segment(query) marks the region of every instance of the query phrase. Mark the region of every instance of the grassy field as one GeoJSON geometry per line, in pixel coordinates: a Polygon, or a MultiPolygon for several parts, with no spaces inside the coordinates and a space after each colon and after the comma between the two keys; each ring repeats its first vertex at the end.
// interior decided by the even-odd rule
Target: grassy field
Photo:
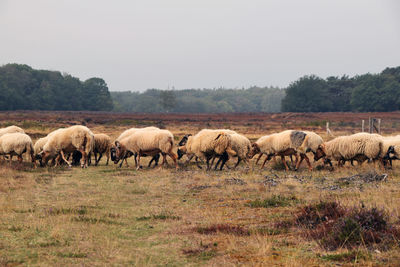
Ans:
{"type": "MultiPolygon", "coordinates": [[[[32,169],[29,164],[9,166],[2,161],[0,171],[0,266],[35,265],[73,265],[96,266],[122,265],[219,266],[245,265],[252,266],[316,266],[323,265],[400,266],[399,228],[400,204],[400,165],[396,164],[393,170],[383,171],[368,164],[357,167],[348,166],[332,172],[323,169],[309,172],[304,164],[299,172],[284,172],[281,165],[268,164],[266,169],[248,168],[241,164],[237,170],[211,171],[199,170],[195,165],[183,166],[177,171],[172,167],[134,171],[132,159],[129,167],[118,168],[112,163],[106,167],[104,157],[99,166],[86,169],[61,167],[32,169]],[[360,240],[348,223],[354,214],[362,218],[372,229],[381,224],[382,235],[373,234],[373,242],[364,235],[360,240]],[[343,238],[343,233],[349,229],[351,233],[343,238]],[[378,179],[382,173],[388,174],[382,179],[378,179]],[[305,221],[314,227],[306,226],[305,221]]],[[[176,119],[160,121],[151,117],[142,118],[114,115],[113,121],[103,121],[107,116],[103,114],[68,113],[62,121],[57,114],[41,113],[33,120],[28,113],[0,115],[2,125],[16,124],[22,126],[35,140],[56,128],[82,122],[82,117],[94,132],[104,132],[115,137],[135,121],[137,126],[162,124],[179,138],[185,133],[208,127],[232,128],[253,139],[291,123],[288,118],[268,123],[260,116],[246,124],[239,119],[220,120],[216,117],[180,121],[176,119]],[[16,120],[19,115],[25,120],[16,120]]],[[[334,133],[358,132],[358,126],[349,119],[350,115],[343,114],[344,121],[328,119],[335,124],[334,133]]],[[[296,129],[311,129],[324,136],[324,121],[310,123],[295,116],[296,129]]],[[[400,131],[394,123],[400,116],[394,112],[383,129],[390,133],[400,131]]]]}

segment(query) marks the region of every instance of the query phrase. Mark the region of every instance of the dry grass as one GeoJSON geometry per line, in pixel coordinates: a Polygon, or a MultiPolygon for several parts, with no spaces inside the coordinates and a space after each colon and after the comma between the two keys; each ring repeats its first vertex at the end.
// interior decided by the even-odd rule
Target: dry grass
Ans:
{"type": "MultiPolygon", "coordinates": [[[[385,181],[369,182],[341,182],[340,178],[370,171],[373,167],[367,164],[360,167],[346,167],[332,172],[324,170],[308,172],[304,165],[299,172],[288,172],[273,170],[270,163],[265,170],[246,168],[242,164],[237,170],[209,171],[200,170],[192,164],[177,171],[171,166],[164,169],[145,169],[138,171],[127,167],[105,166],[104,158],[99,166],[86,169],[48,168],[32,170],[28,163],[21,167],[10,167],[2,162],[0,169],[0,266],[35,265],[95,265],[167,265],[180,266],[185,265],[230,266],[234,265],[257,266],[268,265],[301,266],[334,265],[338,264],[366,266],[396,266],[400,260],[399,243],[391,243],[385,250],[371,249],[363,245],[329,251],[305,234],[307,230],[290,223],[298,216],[298,211],[321,201],[338,202],[345,208],[356,206],[383,209],[390,224],[398,225],[400,213],[400,166],[397,162],[394,170],[387,171],[388,177],[385,181]]],[[[104,132],[116,137],[127,125],[94,124],[90,126],[96,132],[104,132]]],[[[166,123],[166,127],[176,134],[198,130],[199,122],[180,127],[166,123]]],[[[33,123],[28,132],[46,132],[53,128],[53,124],[42,122],[43,126],[33,123]]],[[[255,138],[268,131],[262,129],[252,134],[255,138]]],[[[251,125],[242,132],[251,132],[251,125]]]]}

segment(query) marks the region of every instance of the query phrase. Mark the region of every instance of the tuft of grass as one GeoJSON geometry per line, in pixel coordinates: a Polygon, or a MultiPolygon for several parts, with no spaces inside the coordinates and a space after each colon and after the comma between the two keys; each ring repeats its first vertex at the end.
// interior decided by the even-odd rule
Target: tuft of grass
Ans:
{"type": "Polygon", "coordinates": [[[334,220],[344,215],[345,214],[345,210],[340,203],[332,201],[333,202],[320,201],[319,203],[307,205],[300,208],[300,210],[296,216],[296,223],[303,227],[309,228],[313,228],[319,224],[330,220],[334,220]]]}
{"type": "Polygon", "coordinates": [[[96,218],[83,216],[79,216],[77,217],[73,217],[71,220],[75,222],[81,222],[93,224],[101,223],[111,225],[125,225],[121,222],[119,222],[102,218],[96,218]]]}
{"type": "Polygon", "coordinates": [[[67,258],[85,258],[87,257],[87,253],[83,253],[77,252],[79,253],[71,252],[59,252],[56,254],[58,257],[67,258]]]}
{"type": "Polygon", "coordinates": [[[240,236],[248,236],[250,235],[250,231],[238,225],[222,224],[214,224],[209,226],[203,227],[198,227],[194,228],[195,232],[206,235],[209,235],[219,233],[230,234],[240,236]]]}
{"type": "Polygon", "coordinates": [[[321,202],[314,205],[309,205],[300,209],[295,219],[298,226],[308,229],[306,236],[317,241],[322,248],[333,250],[343,247],[353,249],[362,246],[369,248],[378,247],[383,250],[387,250],[392,246],[399,243],[400,235],[400,230],[393,225],[389,223],[389,217],[383,209],[359,207],[354,207],[346,209],[336,202],[321,202]]]}
{"type": "Polygon", "coordinates": [[[81,207],[73,208],[60,208],[52,207],[46,210],[46,213],[50,215],[59,215],[72,214],[83,215],[87,214],[87,207],[85,206],[79,206],[81,207]]]}
{"type": "Polygon", "coordinates": [[[168,214],[164,213],[159,213],[161,214],[154,214],[149,216],[145,216],[137,217],[136,220],[139,221],[144,221],[153,219],[154,220],[180,220],[181,218],[181,217],[168,214]]]}
{"type": "Polygon", "coordinates": [[[294,203],[300,202],[299,201],[296,196],[284,197],[286,196],[276,195],[272,195],[272,196],[268,198],[263,200],[257,199],[246,204],[248,206],[252,208],[261,208],[280,207],[290,206],[294,203]]]}
{"type": "Polygon", "coordinates": [[[361,251],[355,251],[353,250],[351,251],[335,254],[328,254],[320,256],[320,258],[327,261],[331,261],[348,262],[356,263],[360,260],[364,260],[370,257],[366,254],[361,251]]]}

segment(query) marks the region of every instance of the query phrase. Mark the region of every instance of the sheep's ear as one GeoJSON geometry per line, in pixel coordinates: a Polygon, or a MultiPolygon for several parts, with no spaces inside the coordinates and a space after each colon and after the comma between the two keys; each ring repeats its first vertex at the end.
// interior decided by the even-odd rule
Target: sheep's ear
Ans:
{"type": "Polygon", "coordinates": [[[118,148],[120,148],[120,142],[119,141],[115,141],[115,146],[118,148]]]}
{"type": "Polygon", "coordinates": [[[221,132],[216,138],[215,140],[219,139],[222,134],[221,132]]]}

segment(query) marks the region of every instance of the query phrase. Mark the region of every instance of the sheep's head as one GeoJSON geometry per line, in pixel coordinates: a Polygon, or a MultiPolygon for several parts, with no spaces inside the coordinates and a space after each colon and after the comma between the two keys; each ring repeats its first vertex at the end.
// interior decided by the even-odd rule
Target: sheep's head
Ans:
{"type": "Polygon", "coordinates": [[[314,154],[314,161],[318,161],[320,159],[324,157],[326,157],[326,153],[325,144],[320,144],[322,145],[319,145],[315,153],[314,154]]]}
{"type": "Polygon", "coordinates": [[[186,134],[181,140],[178,145],[181,146],[182,146],[186,145],[187,141],[190,136],[193,136],[190,134],[186,134]]]}
{"type": "Polygon", "coordinates": [[[115,141],[115,146],[113,146],[110,150],[111,155],[111,159],[113,160],[115,164],[119,162],[120,158],[121,160],[125,152],[125,149],[123,145],[121,145],[119,141],[115,141]]]}
{"type": "Polygon", "coordinates": [[[395,147],[393,146],[389,146],[388,150],[385,156],[384,155],[384,159],[397,159],[395,151],[395,147]]]}
{"type": "Polygon", "coordinates": [[[257,154],[260,153],[260,149],[258,145],[259,144],[253,143],[251,146],[251,148],[248,154],[248,158],[251,159],[257,154]]]}
{"type": "Polygon", "coordinates": [[[178,156],[178,160],[182,158],[185,153],[186,155],[187,150],[185,146],[180,146],[177,151],[178,156]]]}

